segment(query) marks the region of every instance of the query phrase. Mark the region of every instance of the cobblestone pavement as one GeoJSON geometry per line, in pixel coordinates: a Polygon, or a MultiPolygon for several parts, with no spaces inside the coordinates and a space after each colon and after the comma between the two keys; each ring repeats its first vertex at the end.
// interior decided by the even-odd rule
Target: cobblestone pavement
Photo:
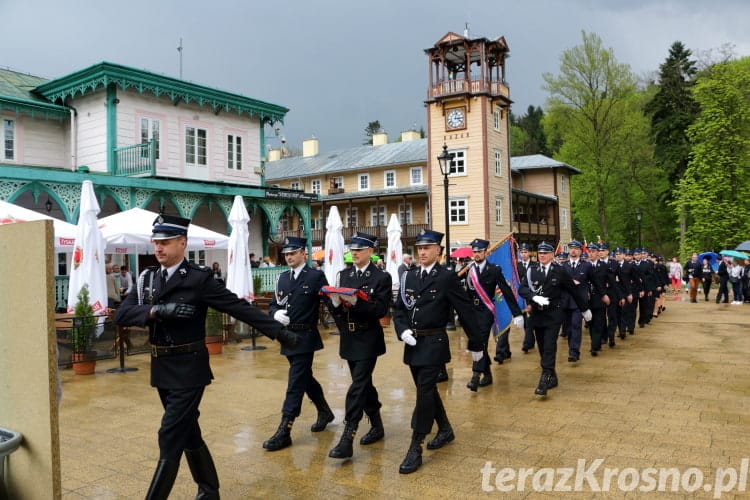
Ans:
{"type": "MultiPolygon", "coordinates": [[[[750,452],[750,306],[684,302],[683,296],[667,301],[667,310],[650,324],[595,358],[588,356],[588,338],[583,341],[581,362],[568,364],[565,340],[560,338],[557,364],[560,383],[545,400],[533,395],[539,374],[538,352],[521,353],[522,332],[511,330],[512,360],[493,367],[495,383],[472,394],[465,386],[470,376],[471,358],[461,329],[451,335],[453,359],[449,366],[450,381],[439,385],[457,440],[440,450],[424,452],[424,466],[412,475],[400,475],[397,470],[409,444],[410,420],[415,394],[409,371],[402,361],[402,348],[390,326],[386,331],[388,353],[379,359],[374,382],[381,395],[386,440],[363,448],[356,443],[353,460],[339,461],[326,456],[342,430],[344,398],[350,380],[347,365],[338,358],[338,338],[323,331],[326,348],[316,355],[314,370],[337,417],[325,432],[313,434],[309,429],[317,414],[308,400],[292,431],[293,447],[268,453],[260,446],[278,427],[288,365],[272,341],[261,339],[266,351],[242,351],[247,342],[226,345],[223,354],[211,356],[216,381],[208,387],[201,407],[201,425],[219,472],[223,499],[349,497],[438,498],[568,496],[578,498],[642,497],[649,488],[658,490],[659,472],[649,473],[648,468],[677,468],[677,490],[669,494],[674,474],[663,480],[667,493],[652,493],[649,497],[710,498],[715,492],[716,475],[725,487],[731,486],[733,467],[737,484],[720,498],[749,495],[738,490],[747,483],[747,459],[750,452]],[[604,468],[614,471],[607,491],[604,468]],[[571,493],[553,491],[555,486],[575,490],[571,493]],[[568,467],[574,475],[565,482],[568,467]]],[[[143,498],[158,457],[156,434],[162,410],[155,390],[149,387],[148,355],[128,357],[127,363],[140,371],[123,374],[106,374],[116,361],[99,362],[95,376],[75,376],[71,370],[62,370],[63,392],[60,421],[63,498],[143,498]]],[[[184,459],[171,498],[192,498],[197,492],[184,459]]],[[[367,420],[362,420],[359,436],[368,430],[367,420]]]]}

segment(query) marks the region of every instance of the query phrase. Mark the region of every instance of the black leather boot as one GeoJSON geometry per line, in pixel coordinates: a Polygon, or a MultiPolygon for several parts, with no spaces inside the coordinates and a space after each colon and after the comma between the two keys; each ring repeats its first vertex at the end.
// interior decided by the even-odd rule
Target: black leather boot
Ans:
{"type": "Polygon", "coordinates": [[[213,460],[205,443],[202,447],[194,450],[185,450],[185,454],[193,479],[198,485],[198,492],[196,496],[196,500],[219,500],[219,481],[213,460]]]}
{"type": "Polygon", "coordinates": [[[415,433],[413,437],[406,455],[399,467],[399,473],[404,474],[409,474],[415,472],[422,464],[422,449],[421,445],[424,439],[424,434],[419,434],[415,433]]]}
{"type": "Polygon", "coordinates": [[[445,365],[443,365],[437,376],[437,382],[439,383],[450,380],[445,365]]]}
{"type": "Polygon", "coordinates": [[[547,393],[548,387],[547,383],[549,378],[548,374],[546,372],[541,375],[538,386],[535,390],[535,395],[545,396],[547,393]]]}
{"type": "Polygon", "coordinates": [[[433,450],[441,448],[455,439],[454,433],[451,427],[449,426],[446,428],[439,428],[437,433],[434,438],[427,443],[426,448],[429,450],[433,450]]]}
{"type": "Polygon", "coordinates": [[[328,423],[334,421],[334,415],[332,411],[327,403],[325,399],[318,401],[313,401],[317,409],[318,413],[316,421],[311,427],[311,432],[319,432],[324,431],[328,423]]]}
{"type": "Polygon", "coordinates": [[[290,434],[294,421],[295,420],[291,417],[283,415],[278,428],[274,435],[263,443],[263,448],[269,451],[276,451],[291,446],[292,442],[290,434]]]}
{"type": "Polygon", "coordinates": [[[555,371],[553,371],[548,375],[547,384],[548,389],[550,389],[554,388],[558,386],[558,379],[555,371]]]}
{"type": "Polygon", "coordinates": [[[371,426],[370,430],[360,439],[360,445],[367,445],[372,444],[384,438],[384,429],[382,419],[379,410],[377,410],[373,413],[368,415],[371,426]]]}
{"type": "Polygon", "coordinates": [[[468,388],[473,392],[477,392],[479,385],[481,372],[474,371],[473,373],[472,371],[472,376],[471,380],[467,383],[467,388],[468,388]]]}
{"type": "Polygon", "coordinates": [[[485,387],[492,384],[493,383],[493,379],[492,372],[488,370],[489,371],[485,372],[479,382],[479,387],[485,387]]]}
{"type": "Polygon", "coordinates": [[[173,460],[160,459],[158,463],[148,491],[146,495],[146,500],[166,500],[168,497],[174,483],[179,467],[179,461],[173,460]]]}
{"type": "Polygon", "coordinates": [[[345,426],[339,442],[329,453],[329,457],[333,458],[344,459],[349,458],[353,456],[353,441],[357,428],[357,424],[345,423],[345,426]]]}

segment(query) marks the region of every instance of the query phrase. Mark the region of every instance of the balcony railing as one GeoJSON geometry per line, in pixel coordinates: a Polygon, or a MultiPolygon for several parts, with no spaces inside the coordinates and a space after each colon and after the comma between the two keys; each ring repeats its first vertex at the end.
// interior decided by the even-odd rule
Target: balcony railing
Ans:
{"type": "MultiPolygon", "coordinates": [[[[374,235],[380,240],[381,246],[385,246],[387,242],[387,227],[381,225],[377,226],[362,226],[344,227],[341,232],[346,240],[350,239],[354,232],[358,231],[374,235]]],[[[401,226],[402,230],[402,239],[407,240],[414,239],[424,229],[428,228],[428,224],[405,224],[401,226]]],[[[318,246],[323,244],[325,237],[325,229],[313,229],[311,232],[313,246],[318,246]]],[[[282,237],[292,236],[295,237],[304,237],[304,230],[289,230],[280,232],[282,237]]]]}
{"type": "Polygon", "coordinates": [[[471,80],[460,79],[458,80],[448,80],[439,82],[431,87],[429,97],[432,98],[447,96],[455,94],[468,93],[476,94],[483,93],[487,93],[494,96],[500,96],[509,97],[509,90],[507,85],[502,82],[481,80],[471,80]]]}
{"type": "Polygon", "coordinates": [[[154,176],[156,172],[156,151],[155,140],[145,143],[122,147],[115,149],[115,163],[114,174],[118,176],[144,176],[142,177],[154,176]]]}

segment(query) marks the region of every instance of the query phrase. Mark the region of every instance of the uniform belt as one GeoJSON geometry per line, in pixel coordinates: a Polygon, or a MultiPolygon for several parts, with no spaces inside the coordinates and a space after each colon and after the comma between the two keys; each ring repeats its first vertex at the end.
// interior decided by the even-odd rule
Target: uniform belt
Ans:
{"type": "Polygon", "coordinates": [[[196,352],[205,349],[205,340],[201,340],[186,344],[166,346],[151,345],[151,354],[153,358],[164,356],[196,352]]]}
{"type": "Polygon", "coordinates": [[[445,332],[445,328],[433,328],[431,329],[415,329],[414,331],[414,335],[417,336],[430,336],[439,334],[445,332]]]}
{"type": "Polygon", "coordinates": [[[537,309],[542,311],[547,310],[557,309],[560,307],[559,303],[557,304],[552,304],[544,306],[534,303],[534,305],[537,309]]]}
{"type": "Polygon", "coordinates": [[[291,323],[285,327],[287,328],[287,329],[295,331],[301,331],[310,330],[314,329],[314,325],[305,323],[291,323]]]}
{"type": "Polygon", "coordinates": [[[372,328],[373,325],[369,323],[364,323],[348,322],[347,324],[349,332],[353,332],[357,330],[363,330],[372,328]]]}

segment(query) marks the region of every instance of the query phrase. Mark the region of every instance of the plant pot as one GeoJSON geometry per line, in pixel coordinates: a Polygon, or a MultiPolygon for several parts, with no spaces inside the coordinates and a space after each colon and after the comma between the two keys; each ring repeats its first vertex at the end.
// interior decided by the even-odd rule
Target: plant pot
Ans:
{"type": "Polygon", "coordinates": [[[220,336],[206,336],[205,339],[207,349],[210,355],[215,354],[221,354],[223,350],[223,336],[219,335],[220,336]]]}
{"type": "Polygon", "coordinates": [[[389,326],[391,321],[391,319],[390,315],[385,315],[379,319],[379,322],[381,326],[389,326]]]}
{"type": "Polygon", "coordinates": [[[95,373],[96,361],[96,352],[89,352],[85,353],[73,353],[72,355],[73,369],[75,374],[82,375],[89,375],[95,373]]]}

